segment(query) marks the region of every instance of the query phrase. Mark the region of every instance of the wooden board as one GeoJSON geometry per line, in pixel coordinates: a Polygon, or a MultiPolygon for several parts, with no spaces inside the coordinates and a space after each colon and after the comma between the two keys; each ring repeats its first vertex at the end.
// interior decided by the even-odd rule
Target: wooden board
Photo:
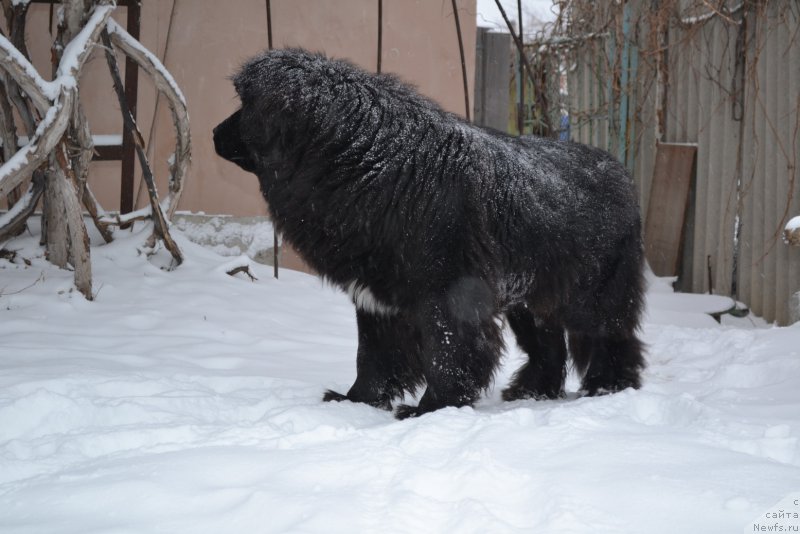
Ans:
{"type": "Polygon", "coordinates": [[[652,270],[658,276],[677,276],[681,261],[684,226],[689,200],[689,195],[694,176],[697,147],[695,145],[659,143],[657,147],[644,236],[646,256],[652,270]]]}

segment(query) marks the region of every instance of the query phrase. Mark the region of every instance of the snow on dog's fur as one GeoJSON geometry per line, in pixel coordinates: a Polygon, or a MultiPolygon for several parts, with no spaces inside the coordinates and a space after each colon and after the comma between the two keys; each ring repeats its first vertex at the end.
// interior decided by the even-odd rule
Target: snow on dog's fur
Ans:
{"type": "Polygon", "coordinates": [[[248,61],[233,79],[242,107],[214,129],[217,154],[256,174],[276,227],[314,269],[353,296],[358,326],[357,379],[346,395],[328,391],[325,400],[352,400],[390,409],[394,399],[427,384],[418,407],[399,406],[397,417],[416,415],[446,406],[470,405],[489,386],[503,349],[498,317],[504,315],[529,359],[503,393],[504,399],[562,397],[567,356],[564,332],[569,332],[569,352],[590,395],[639,387],[643,348],[636,335],[643,304],[643,263],[639,212],[630,178],[623,167],[607,153],[587,146],[535,137],[515,138],[476,127],[445,111],[393,76],[370,74],[349,63],[296,49],[266,52],[248,61]]]}

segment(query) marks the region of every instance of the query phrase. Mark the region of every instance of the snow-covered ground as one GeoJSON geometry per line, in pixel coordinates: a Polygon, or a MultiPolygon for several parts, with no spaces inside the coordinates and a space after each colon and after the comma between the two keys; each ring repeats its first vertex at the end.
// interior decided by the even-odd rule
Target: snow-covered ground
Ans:
{"type": "Polygon", "coordinates": [[[92,249],[96,299],[89,303],[72,289],[71,274],[46,264],[34,235],[19,239],[8,246],[19,251],[15,263],[0,259],[0,533],[87,533],[364,532],[709,533],[754,532],[750,522],[785,496],[800,489],[800,325],[787,328],[753,328],[748,319],[723,327],[697,311],[697,300],[681,301],[655,280],[643,335],[650,348],[643,389],[603,397],[502,403],[498,393],[522,358],[510,338],[507,361],[494,389],[475,408],[447,409],[403,422],[369,406],[320,402],[324,388],[346,390],[354,378],[356,338],[352,307],[346,297],[307,275],[285,271],[275,281],[268,266],[251,265],[257,281],[225,274],[244,259],[224,258],[175,235],[187,258],[182,267],[168,273],[136,253],[148,232],[142,229],[118,233],[116,243],[92,249]]]}

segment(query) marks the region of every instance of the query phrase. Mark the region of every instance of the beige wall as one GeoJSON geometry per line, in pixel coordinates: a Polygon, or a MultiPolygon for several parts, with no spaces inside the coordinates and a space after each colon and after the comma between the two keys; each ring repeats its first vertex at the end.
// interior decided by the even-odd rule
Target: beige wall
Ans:
{"type": "MultiPolygon", "coordinates": [[[[193,157],[179,210],[240,215],[258,215],[267,213],[255,178],[214,155],[211,129],[238,106],[229,77],[244,60],[267,47],[265,0],[151,0],[142,2],[141,41],[165,63],[186,96],[192,129],[193,157]],[[174,3],[174,15],[171,32],[169,26],[174,3]]],[[[449,0],[384,0],[382,71],[396,73],[449,110],[464,114],[463,86],[454,18],[449,0]]],[[[377,0],[271,0],[274,47],[297,46],[352,60],[372,72],[376,67],[377,37],[377,0]]],[[[169,110],[162,100],[156,107],[156,94],[148,77],[140,72],[138,111],[139,126],[146,140],[151,138],[154,155],[150,158],[162,190],[166,188],[167,159],[174,144],[169,110]]],[[[87,68],[81,93],[94,134],[121,134],[122,125],[103,54],[95,52],[87,68]]],[[[49,6],[38,4],[31,6],[28,41],[33,60],[43,74],[49,73],[51,35],[47,31],[49,6]]],[[[119,162],[95,162],[90,175],[91,186],[106,209],[119,209],[119,162]]],[[[471,93],[474,78],[475,22],[475,0],[458,0],[471,93]]],[[[114,18],[124,25],[126,8],[118,8],[114,18]]],[[[137,205],[147,202],[143,191],[137,205]]]]}

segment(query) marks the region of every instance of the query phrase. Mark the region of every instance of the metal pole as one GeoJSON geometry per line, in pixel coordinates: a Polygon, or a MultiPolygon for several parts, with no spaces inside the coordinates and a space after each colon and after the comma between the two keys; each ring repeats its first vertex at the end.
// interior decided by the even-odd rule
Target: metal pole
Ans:
{"type": "MultiPolygon", "coordinates": [[[[134,197],[134,178],[136,150],[131,130],[124,128],[122,137],[120,213],[124,214],[133,211],[134,197]]],[[[124,82],[124,91],[129,107],[132,118],[136,121],[137,113],[138,73],[138,66],[131,58],[126,58],[124,82]]],[[[127,17],[126,30],[134,38],[138,40],[140,36],[140,15],[141,5],[139,0],[128,2],[127,9],[127,17]]]]}
{"type": "Polygon", "coordinates": [[[380,74],[382,70],[382,26],[383,10],[383,0],[378,0],[378,26],[377,55],[377,67],[376,72],[380,74]]]}
{"type": "Polygon", "coordinates": [[[468,83],[465,58],[462,36],[458,11],[456,0],[451,0],[455,21],[461,62],[465,107],[465,114],[467,121],[471,120],[470,106],[469,102],[468,83]]]}
{"type": "MultiPolygon", "coordinates": [[[[279,245],[278,234],[276,229],[274,219],[273,222],[273,270],[274,278],[279,279],[279,245]]],[[[271,0],[266,0],[267,29],[268,45],[268,50],[273,50],[272,22],[271,9],[271,0]]]]}
{"type": "Polygon", "coordinates": [[[516,58],[521,58],[524,69],[532,82],[536,79],[534,72],[522,51],[523,51],[523,45],[505,11],[500,1],[501,0],[495,0],[495,4],[497,7],[507,26],[512,39],[519,53],[516,58]]]}
{"type": "Polygon", "coordinates": [[[625,164],[627,159],[628,123],[629,92],[630,46],[631,16],[630,4],[626,3],[623,8],[622,43],[622,47],[620,81],[620,97],[619,120],[620,127],[618,138],[618,158],[621,163],[625,164]]]}
{"type": "MultiPolygon", "coordinates": [[[[520,55],[518,69],[518,77],[519,81],[518,86],[518,95],[519,99],[518,108],[518,125],[519,135],[524,135],[525,119],[525,109],[524,105],[525,85],[523,65],[524,46],[519,46],[518,53],[520,55]]],[[[522,11],[521,0],[517,0],[518,16],[518,28],[519,42],[524,45],[522,11]]]]}

